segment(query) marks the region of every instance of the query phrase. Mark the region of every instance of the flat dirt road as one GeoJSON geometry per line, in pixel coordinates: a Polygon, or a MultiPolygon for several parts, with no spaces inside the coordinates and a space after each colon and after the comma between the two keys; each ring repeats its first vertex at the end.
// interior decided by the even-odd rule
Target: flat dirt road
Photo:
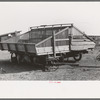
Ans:
{"type": "Polygon", "coordinates": [[[51,80],[59,80],[63,81],[67,80],[65,81],[73,80],[71,81],[76,80],[76,81],[85,80],[100,80],[100,61],[97,61],[96,58],[97,55],[100,54],[99,49],[100,51],[100,47],[96,47],[94,51],[92,52],[87,53],[89,54],[84,54],[81,61],[77,62],[79,63],[79,66],[62,65],[57,70],[53,72],[43,72],[38,66],[34,66],[30,64],[24,64],[26,63],[22,64],[12,63],[10,61],[10,53],[6,51],[0,51],[0,69],[3,69],[5,70],[5,73],[1,73],[3,72],[0,70],[0,80],[30,80],[34,81],[32,80],[38,80],[36,81],[41,80],[39,81],[44,80],[42,81],[51,80]]]}

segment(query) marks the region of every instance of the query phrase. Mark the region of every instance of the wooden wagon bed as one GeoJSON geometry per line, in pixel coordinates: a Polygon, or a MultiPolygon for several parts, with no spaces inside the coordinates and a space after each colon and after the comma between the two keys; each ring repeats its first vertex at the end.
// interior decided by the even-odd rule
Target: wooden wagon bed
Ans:
{"type": "Polygon", "coordinates": [[[95,43],[89,38],[78,29],[72,24],[59,24],[57,25],[43,25],[39,27],[31,27],[31,30],[25,33],[11,38],[4,41],[0,42],[0,50],[7,50],[11,52],[15,52],[28,53],[38,55],[44,55],[53,54],[55,47],[55,53],[66,53],[72,51],[80,51],[84,50],[93,49],[95,45],[95,43]]]}

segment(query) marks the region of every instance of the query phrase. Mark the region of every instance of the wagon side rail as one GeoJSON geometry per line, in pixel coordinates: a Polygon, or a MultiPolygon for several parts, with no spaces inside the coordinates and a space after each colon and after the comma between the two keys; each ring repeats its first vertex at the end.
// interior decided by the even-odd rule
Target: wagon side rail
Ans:
{"type": "Polygon", "coordinates": [[[30,27],[30,29],[34,29],[43,28],[48,28],[61,27],[69,27],[73,26],[73,23],[68,23],[66,24],[59,24],[47,25],[43,25],[30,27]]]}
{"type": "Polygon", "coordinates": [[[0,42],[0,49],[3,50],[8,50],[9,52],[13,52],[20,53],[18,52],[23,53],[36,53],[35,47],[35,43],[4,43],[0,42]]]}

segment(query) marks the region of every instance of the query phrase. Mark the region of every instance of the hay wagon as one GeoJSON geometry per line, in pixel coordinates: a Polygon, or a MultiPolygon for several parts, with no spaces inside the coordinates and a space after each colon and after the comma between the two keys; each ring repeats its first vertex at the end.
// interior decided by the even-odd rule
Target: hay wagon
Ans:
{"type": "Polygon", "coordinates": [[[95,44],[87,35],[82,32],[72,24],[57,24],[53,25],[44,25],[32,27],[31,26],[29,31],[25,33],[0,42],[0,49],[3,50],[8,50],[11,54],[11,60],[12,62],[16,61],[19,63],[25,60],[27,60],[35,64],[40,64],[44,66],[44,70],[50,70],[51,67],[54,68],[55,63],[59,61],[60,62],[61,62],[65,59],[64,58],[72,57],[76,60],[74,61],[78,61],[82,58],[82,54],[87,53],[89,49],[94,49],[95,45],[95,44]]]}

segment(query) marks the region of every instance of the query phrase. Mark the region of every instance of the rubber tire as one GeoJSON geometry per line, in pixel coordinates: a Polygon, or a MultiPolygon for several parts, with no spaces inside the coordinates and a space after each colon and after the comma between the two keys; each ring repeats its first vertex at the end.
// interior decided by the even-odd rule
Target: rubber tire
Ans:
{"type": "Polygon", "coordinates": [[[81,60],[82,56],[82,54],[80,53],[78,54],[79,58],[77,60],[76,56],[73,57],[75,61],[77,61],[81,60]]]}

